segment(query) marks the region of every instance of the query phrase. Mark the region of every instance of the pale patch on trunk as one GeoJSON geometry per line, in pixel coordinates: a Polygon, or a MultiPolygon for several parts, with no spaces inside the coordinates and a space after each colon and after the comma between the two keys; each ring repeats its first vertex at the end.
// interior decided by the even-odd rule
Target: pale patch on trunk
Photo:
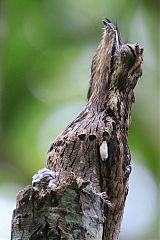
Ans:
{"type": "Polygon", "coordinates": [[[102,160],[105,161],[108,157],[108,149],[107,142],[105,141],[103,141],[100,147],[100,155],[102,160]]]}

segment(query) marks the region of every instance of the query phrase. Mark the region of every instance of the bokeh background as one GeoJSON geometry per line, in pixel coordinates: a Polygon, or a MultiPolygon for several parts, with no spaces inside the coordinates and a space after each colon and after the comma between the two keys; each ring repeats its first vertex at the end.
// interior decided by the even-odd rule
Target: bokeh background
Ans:
{"type": "Polygon", "coordinates": [[[158,0],[131,1],[125,0],[118,1],[114,0],[83,0],[79,1],[73,0],[34,0],[0,0],[0,98],[1,102],[0,131],[0,239],[6,240],[10,238],[10,224],[12,211],[15,207],[16,193],[31,182],[32,175],[39,169],[43,168],[46,158],[46,153],[52,141],[82,109],[86,102],[86,95],[90,77],[90,70],[91,60],[102,33],[102,18],[105,16],[117,23],[124,39],[132,43],[138,42],[144,49],[143,75],[135,89],[136,103],[133,107],[132,118],[132,125],[129,132],[129,141],[132,154],[132,170],[129,195],[127,199],[121,236],[121,240],[158,240],[159,224],[160,219],[158,190],[160,175],[160,167],[158,160],[158,96],[159,89],[158,80],[159,69],[158,62],[158,0]]]}

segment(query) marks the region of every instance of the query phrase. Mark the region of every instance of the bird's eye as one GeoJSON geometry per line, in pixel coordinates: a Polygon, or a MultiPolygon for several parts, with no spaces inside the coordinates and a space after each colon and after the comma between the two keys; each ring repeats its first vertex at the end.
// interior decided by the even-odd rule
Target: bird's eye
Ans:
{"type": "Polygon", "coordinates": [[[132,45],[131,47],[128,43],[127,46],[130,50],[131,53],[134,58],[136,58],[136,54],[134,49],[132,47],[132,45]]]}

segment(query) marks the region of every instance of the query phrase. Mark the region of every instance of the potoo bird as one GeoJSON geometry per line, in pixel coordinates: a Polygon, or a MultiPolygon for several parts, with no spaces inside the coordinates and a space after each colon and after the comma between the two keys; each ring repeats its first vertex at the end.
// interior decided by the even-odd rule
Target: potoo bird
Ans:
{"type": "Polygon", "coordinates": [[[123,43],[118,29],[107,19],[104,20],[104,30],[102,38],[93,58],[91,69],[91,78],[88,93],[88,102],[83,110],[79,115],[56,139],[52,144],[48,152],[47,168],[67,177],[70,173],[74,173],[78,177],[91,181],[99,191],[106,191],[109,197],[112,198],[116,191],[113,192],[112,183],[116,181],[121,177],[124,183],[126,183],[131,169],[130,164],[130,155],[127,143],[127,131],[131,121],[130,117],[132,102],[134,102],[134,94],[133,90],[138,80],[142,73],[141,67],[143,50],[136,44],[123,43]]]}

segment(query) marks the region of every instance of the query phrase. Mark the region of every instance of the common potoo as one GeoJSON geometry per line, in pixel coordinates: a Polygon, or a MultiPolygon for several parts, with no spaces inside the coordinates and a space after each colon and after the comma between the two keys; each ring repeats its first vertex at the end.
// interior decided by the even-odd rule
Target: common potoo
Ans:
{"type": "Polygon", "coordinates": [[[99,191],[106,191],[109,197],[112,197],[112,183],[121,176],[124,183],[127,182],[130,171],[130,155],[127,143],[127,133],[131,118],[131,107],[134,100],[134,94],[133,90],[138,80],[142,73],[141,66],[143,49],[136,44],[123,43],[118,29],[108,19],[104,19],[104,30],[102,38],[93,58],[91,69],[91,78],[88,93],[88,102],[83,110],[79,115],[57,138],[52,144],[48,152],[47,167],[48,168],[57,172],[64,177],[71,173],[84,179],[92,181],[99,191]]]}

